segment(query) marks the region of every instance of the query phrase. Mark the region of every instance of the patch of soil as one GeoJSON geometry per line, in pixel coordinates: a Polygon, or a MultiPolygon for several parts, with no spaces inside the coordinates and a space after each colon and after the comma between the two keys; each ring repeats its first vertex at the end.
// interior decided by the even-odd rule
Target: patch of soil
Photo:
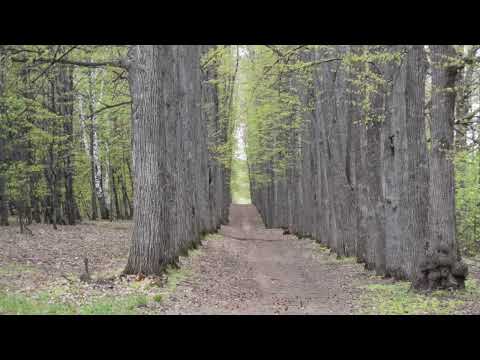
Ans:
{"type": "Polygon", "coordinates": [[[40,224],[29,225],[33,235],[25,234],[20,234],[18,226],[0,227],[0,289],[19,290],[25,289],[32,290],[43,288],[46,283],[62,279],[64,275],[71,279],[78,279],[83,269],[83,260],[86,256],[89,260],[89,269],[92,274],[109,274],[120,271],[125,264],[131,233],[131,222],[116,223],[104,222],[97,222],[71,226],[58,226],[58,230],[54,230],[52,226],[40,224]]]}

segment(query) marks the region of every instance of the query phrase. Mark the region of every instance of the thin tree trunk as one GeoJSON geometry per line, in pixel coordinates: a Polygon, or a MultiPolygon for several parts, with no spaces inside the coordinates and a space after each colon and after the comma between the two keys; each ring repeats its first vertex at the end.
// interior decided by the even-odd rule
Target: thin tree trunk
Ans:
{"type": "Polygon", "coordinates": [[[124,219],[124,217],[122,214],[121,208],[120,206],[117,188],[117,183],[116,179],[119,179],[116,175],[116,168],[112,167],[111,168],[111,176],[112,182],[111,180],[112,188],[112,192],[114,200],[114,205],[117,219],[124,219]]]}
{"type": "Polygon", "coordinates": [[[97,220],[98,216],[97,203],[96,180],[96,176],[95,175],[96,171],[95,167],[93,145],[93,132],[90,128],[89,135],[90,133],[89,152],[90,159],[91,191],[91,201],[92,215],[92,219],[93,221],[97,220]]]}
{"type": "Polygon", "coordinates": [[[132,219],[133,217],[133,206],[128,196],[127,189],[123,175],[119,175],[122,192],[123,202],[125,217],[127,219],[132,219]]]}

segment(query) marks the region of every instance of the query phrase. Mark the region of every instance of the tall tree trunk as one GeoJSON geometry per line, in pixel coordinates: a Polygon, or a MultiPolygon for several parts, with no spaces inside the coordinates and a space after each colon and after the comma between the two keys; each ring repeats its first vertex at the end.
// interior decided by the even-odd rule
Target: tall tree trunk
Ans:
{"type": "Polygon", "coordinates": [[[132,98],[133,132],[133,161],[136,177],[134,183],[134,228],[131,247],[125,273],[159,274],[168,265],[176,263],[179,253],[191,244],[198,235],[195,231],[195,223],[198,219],[191,206],[196,206],[194,196],[186,193],[191,186],[186,178],[190,170],[184,167],[189,157],[195,145],[186,129],[194,128],[194,121],[200,121],[199,108],[194,109],[198,94],[194,94],[196,85],[189,82],[200,80],[196,73],[200,70],[200,54],[197,47],[168,45],[140,46],[135,45],[129,48],[129,79],[132,98]]]}
{"type": "MultiPolygon", "coordinates": [[[[57,119],[53,118],[48,120],[47,129],[52,137],[49,144],[46,163],[47,165],[45,170],[46,174],[46,178],[49,190],[47,203],[50,205],[49,214],[49,220],[55,230],[57,229],[57,224],[63,224],[62,212],[60,206],[61,206],[60,181],[62,177],[63,170],[60,161],[58,160],[59,154],[57,140],[59,135],[57,119]]],[[[45,103],[51,111],[55,111],[57,108],[57,99],[56,82],[52,81],[49,85],[45,103]]]]}
{"type": "Polygon", "coordinates": [[[372,103],[373,111],[373,117],[368,125],[366,132],[367,147],[366,148],[366,173],[368,193],[368,209],[369,213],[368,217],[367,260],[366,264],[369,269],[375,269],[378,275],[385,275],[385,245],[384,208],[383,210],[384,201],[382,191],[381,154],[381,133],[383,106],[383,98],[382,94],[378,92],[373,95],[372,103]]]}
{"type": "Polygon", "coordinates": [[[426,58],[423,46],[399,46],[394,50],[404,52],[399,66],[391,65],[387,66],[386,74],[393,82],[393,90],[391,96],[387,94],[386,103],[387,110],[384,125],[383,145],[385,204],[385,258],[386,274],[397,279],[413,279],[418,263],[418,258],[427,236],[428,202],[428,162],[426,142],[424,109],[425,105],[425,86],[426,58]]]}
{"type": "Polygon", "coordinates": [[[173,187],[175,171],[167,141],[168,137],[175,136],[171,132],[172,111],[176,111],[174,69],[175,63],[174,46],[138,46],[130,46],[128,57],[130,61],[129,80],[132,99],[133,133],[133,158],[134,170],[137,175],[134,184],[134,227],[130,251],[125,273],[158,274],[175,259],[175,239],[171,227],[175,220],[175,193],[173,187]]]}
{"type": "Polygon", "coordinates": [[[48,192],[45,203],[47,208],[46,211],[46,222],[52,224],[54,229],[57,229],[58,217],[59,213],[58,208],[57,182],[56,163],[55,161],[54,146],[53,142],[49,147],[45,171],[48,188],[48,192]]]}
{"type": "MultiPolygon", "coordinates": [[[[382,171],[385,223],[385,272],[387,276],[396,278],[402,277],[401,264],[402,259],[401,246],[401,231],[399,223],[399,207],[402,179],[398,175],[402,170],[404,151],[401,136],[404,132],[400,132],[400,124],[404,125],[404,116],[400,111],[399,104],[402,99],[399,85],[403,79],[402,69],[405,65],[405,60],[403,59],[398,64],[394,61],[388,61],[384,66],[384,77],[386,81],[386,89],[384,110],[385,112],[381,135],[382,149],[382,171]]],[[[390,46],[387,51],[391,54],[399,53],[402,49],[402,46],[390,46]]]]}
{"type": "Polygon", "coordinates": [[[91,123],[90,132],[90,143],[91,151],[90,149],[91,159],[91,167],[93,171],[93,177],[95,192],[100,208],[100,213],[101,219],[109,219],[109,214],[105,194],[103,187],[102,174],[102,169],[99,154],[98,133],[96,120],[96,116],[92,116],[91,123]]]}
{"type": "MultiPolygon", "coordinates": [[[[330,181],[329,188],[334,190],[331,196],[331,202],[335,219],[335,225],[332,229],[335,245],[335,250],[338,256],[354,256],[356,244],[356,224],[354,204],[355,204],[354,191],[350,172],[351,168],[349,154],[351,147],[351,130],[352,122],[350,116],[349,102],[344,70],[337,64],[328,63],[321,66],[317,76],[317,82],[318,90],[321,95],[320,112],[326,125],[327,151],[330,157],[330,169],[331,173],[328,177],[330,181]]],[[[340,52],[344,53],[346,49],[342,48],[340,52]]]]}
{"type": "Polygon", "coordinates": [[[367,161],[369,161],[367,157],[367,149],[366,126],[364,120],[358,110],[356,111],[358,118],[354,125],[354,132],[356,135],[353,140],[352,148],[355,154],[355,190],[357,207],[358,211],[357,218],[357,250],[356,254],[358,262],[364,263],[368,268],[372,268],[368,262],[368,208],[369,210],[368,198],[367,161]]]}
{"type": "Polygon", "coordinates": [[[100,208],[100,215],[101,219],[109,219],[109,212],[105,196],[105,192],[103,186],[102,169],[100,159],[98,134],[97,117],[96,113],[98,105],[102,99],[103,95],[103,79],[101,82],[101,87],[98,92],[94,85],[98,75],[98,69],[88,71],[88,77],[89,83],[87,103],[89,113],[90,113],[88,121],[83,109],[84,99],[80,97],[80,114],[82,131],[84,135],[83,140],[84,145],[90,159],[91,179],[91,196],[92,220],[96,220],[98,216],[97,201],[100,208]]]}
{"type": "Polygon", "coordinates": [[[425,248],[425,257],[414,284],[416,288],[425,289],[450,288],[463,288],[467,270],[466,265],[461,261],[456,242],[455,201],[455,185],[453,160],[454,142],[455,83],[458,69],[453,63],[456,53],[452,45],[431,45],[432,75],[432,113],[431,136],[432,144],[430,158],[430,180],[429,193],[430,197],[429,226],[429,236],[425,248]]]}
{"type": "Polygon", "coordinates": [[[75,225],[76,221],[76,205],[73,186],[74,169],[73,160],[73,151],[74,147],[73,128],[73,67],[68,65],[59,65],[58,71],[56,88],[57,92],[57,113],[63,117],[63,128],[65,139],[63,146],[62,156],[64,160],[64,164],[65,196],[65,216],[67,224],[71,225],[75,225]]]}
{"type": "MultiPolygon", "coordinates": [[[[6,153],[5,155],[6,148],[6,139],[4,139],[4,130],[0,135],[0,226],[9,226],[8,215],[8,202],[6,185],[6,178],[5,174],[6,166],[5,162],[6,160],[6,153]]],[[[3,58],[4,52],[3,45],[0,45],[0,117],[4,117],[5,108],[3,102],[4,91],[5,83],[5,71],[4,66],[5,66],[3,58]]]]}
{"type": "MultiPolygon", "coordinates": [[[[212,232],[217,229],[218,223],[216,216],[216,198],[215,194],[217,175],[217,168],[216,163],[210,148],[214,144],[215,139],[212,135],[212,130],[216,123],[216,119],[218,115],[218,109],[215,101],[216,95],[216,86],[210,82],[215,76],[215,68],[211,66],[205,65],[202,68],[201,80],[202,84],[201,90],[202,94],[201,104],[202,103],[201,113],[204,132],[203,134],[205,141],[204,146],[207,150],[203,155],[203,159],[201,167],[205,169],[205,178],[206,204],[207,208],[204,210],[206,215],[205,222],[205,231],[212,232]]],[[[205,45],[201,47],[202,55],[205,59],[209,55],[209,51],[215,46],[205,45]]]]}
{"type": "Polygon", "coordinates": [[[402,113],[404,110],[405,119],[404,138],[405,153],[403,173],[398,174],[404,178],[402,193],[400,200],[400,225],[403,230],[403,240],[402,245],[403,260],[402,269],[406,278],[412,280],[415,275],[419,260],[419,256],[423,250],[428,236],[428,158],[426,140],[424,111],[425,107],[425,78],[427,63],[424,47],[420,45],[408,46],[405,67],[405,81],[401,89],[404,100],[402,107],[402,113]]]}
{"type": "MultiPolygon", "coordinates": [[[[330,248],[335,250],[340,256],[345,255],[343,241],[339,236],[335,205],[335,181],[333,175],[333,160],[331,125],[334,120],[336,112],[334,97],[334,91],[335,81],[334,72],[337,65],[328,63],[320,66],[314,72],[316,100],[316,119],[319,123],[319,132],[321,141],[322,169],[322,176],[325,182],[324,206],[328,212],[329,234],[328,243],[330,248]]],[[[319,50],[315,51],[315,60],[322,59],[326,54],[319,50]]]]}
{"type": "Polygon", "coordinates": [[[90,161],[90,171],[91,203],[92,215],[91,217],[93,221],[97,220],[98,216],[97,201],[96,187],[95,168],[94,156],[93,147],[93,135],[92,124],[89,125],[88,133],[89,141],[85,140],[84,141],[85,146],[88,146],[88,153],[90,161]]]}

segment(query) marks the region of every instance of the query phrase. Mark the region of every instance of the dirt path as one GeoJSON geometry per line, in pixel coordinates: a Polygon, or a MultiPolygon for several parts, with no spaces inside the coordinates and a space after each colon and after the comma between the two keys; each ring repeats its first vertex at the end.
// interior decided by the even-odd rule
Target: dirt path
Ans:
{"type": "Polygon", "coordinates": [[[186,260],[192,276],[187,282],[180,283],[173,296],[162,305],[162,313],[175,314],[349,314],[355,311],[355,298],[360,294],[357,285],[368,277],[362,266],[351,260],[339,261],[310,239],[299,239],[291,235],[283,235],[283,230],[265,228],[255,207],[251,205],[231,205],[230,226],[222,226],[220,232],[223,236],[205,241],[202,253],[199,257],[186,260]]]}
{"type": "Polygon", "coordinates": [[[41,297],[40,303],[65,304],[74,308],[73,313],[102,314],[130,313],[141,314],[342,314],[367,313],[397,314],[416,313],[480,314],[480,257],[468,259],[472,281],[467,291],[453,296],[449,293],[432,297],[421,297],[408,292],[408,283],[395,283],[390,279],[382,279],[367,271],[353,259],[338,260],[334,254],[311,239],[299,239],[292,235],[284,235],[282,230],[265,228],[255,207],[250,205],[232,205],[230,225],[222,227],[219,233],[208,235],[199,251],[191,251],[187,257],[180,257],[181,268],[158,277],[118,276],[125,265],[132,228],[132,222],[104,222],[86,223],[75,226],[59,226],[58,231],[47,225],[32,225],[33,236],[19,234],[17,225],[0,229],[0,313],[51,313],[47,305],[38,305],[35,301],[41,297]],[[90,259],[94,279],[114,277],[112,281],[84,284],[77,279],[82,270],[83,256],[90,259]],[[8,294],[21,295],[25,299],[20,302],[11,300],[8,294]],[[361,285],[368,285],[369,291],[361,285]]]}

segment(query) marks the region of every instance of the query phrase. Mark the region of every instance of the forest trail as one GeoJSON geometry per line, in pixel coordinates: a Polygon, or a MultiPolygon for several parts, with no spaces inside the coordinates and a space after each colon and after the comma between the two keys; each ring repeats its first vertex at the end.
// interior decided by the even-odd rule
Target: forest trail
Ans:
{"type": "MultiPolygon", "coordinates": [[[[180,269],[170,269],[160,277],[119,276],[125,265],[133,226],[132,222],[92,222],[74,226],[60,226],[58,230],[53,230],[52,226],[41,224],[30,225],[34,236],[19,233],[18,227],[10,226],[0,232],[0,313],[43,314],[47,313],[70,314],[294,314],[355,314],[359,313],[404,314],[408,313],[419,314],[431,313],[480,314],[480,287],[470,284],[470,290],[453,299],[450,294],[434,298],[414,296],[408,292],[408,284],[402,283],[394,284],[392,279],[381,279],[351,258],[338,260],[334,253],[310,239],[300,239],[292,235],[283,235],[283,230],[265,228],[255,207],[250,205],[232,205],[229,225],[222,227],[219,233],[206,235],[200,249],[180,257],[180,269]],[[111,278],[115,280],[101,283],[82,283],[78,278],[82,268],[84,256],[89,257],[93,279],[111,278]],[[373,284],[376,290],[365,288],[373,284]]],[[[469,259],[471,276],[478,283],[480,279],[480,259],[469,259]]]]}
{"type": "Polygon", "coordinates": [[[355,300],[359,294],[358,282],[367,278],[362,266],[350,259],[345,261],[336,260],[336,256],[323,249],[311,239],[299,239],[292,235],[283,235],[283,229],[266,229],[256,208],[252,205],[231,205],[229,226],[221,226],[220,235],[205,241],[200,255],[191,259],[190,263],[192,278],[180,283],[174,294],[163,305],[163,312],[170,314],[349,314],[355,312],[355,300]]]}

